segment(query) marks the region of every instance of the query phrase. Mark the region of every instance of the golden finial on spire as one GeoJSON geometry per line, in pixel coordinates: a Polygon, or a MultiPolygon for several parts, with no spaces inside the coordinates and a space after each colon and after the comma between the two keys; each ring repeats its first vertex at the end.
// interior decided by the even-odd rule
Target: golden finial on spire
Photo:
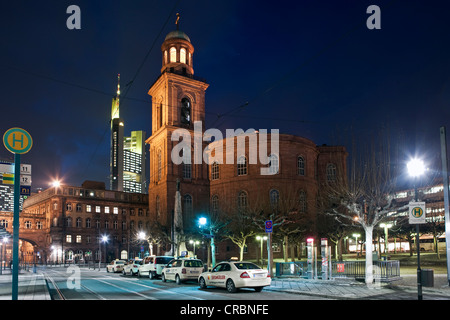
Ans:
{"type": "Polygon", "coordinates": [[[175,24],[176,24],[177,28],[178,31],[179,29],[179,24],[180,14],[178,13],[175,15],[177,16],[175,24]]]}

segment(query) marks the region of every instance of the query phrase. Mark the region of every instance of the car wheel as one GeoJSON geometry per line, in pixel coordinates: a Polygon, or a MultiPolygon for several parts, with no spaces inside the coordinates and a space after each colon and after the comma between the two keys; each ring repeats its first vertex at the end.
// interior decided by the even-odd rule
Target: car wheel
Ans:
{"type": "Polygon", "coordinates": [[[261,292],[263,289],[263,287],[256,287],[254,288],[256,292],[261,292]]]}
{"type": "Polygon", "coordinates": [[[127,271],[123,270],[122,271],[123,276],[126,276],[126,272],[127,271]]]}
{"type": "Polygon", "coordinates": [[[226,287],[227,291],[231,293],[235,293],[237,290],[237,288],[236,288],[234,283],[232,279],[228,279],[226,283],[226,287]]]}
{"type": "Polygon", "coordinates": [[[179,276],[180,275],[176,275],[176,276],[175,280],[177,285],[180,285],[182,282],[179,276]]]}
{"type": "Polygon", "coordinates": [[[153,272],[149,271],[149,279],[153,280],[155,278],[153,272]]]}
{"type": "Polygon", "coordinates": [[[206,289],[207,287],[205,279],[202,277],[199,279],[199,285],[201,289],[206,289]]]}
{"type": "Polygon", "coordinates": [[[166,282],[165,274],[163,273],[162,272],[161,278],[162,282],[166,282]]]}
{"type": "Polygon", "coordinates": [[[138,270],[137,275],[137,277],[140,278],[141,276],[140,272],[138,270]]]}

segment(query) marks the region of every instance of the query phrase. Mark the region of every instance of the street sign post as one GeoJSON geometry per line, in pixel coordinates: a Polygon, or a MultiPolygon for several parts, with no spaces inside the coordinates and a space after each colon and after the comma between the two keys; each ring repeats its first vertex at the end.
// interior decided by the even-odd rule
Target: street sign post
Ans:
{"type": "Polygon", "coordinates": [[[412,224],[422,224],[426,223],[425,206],[425,202],[410,202],[409,205],[409,223],[412,224]]]}
{"type": "Polygon", "coordinates": [[[3,143],[7,150],[14,154],[14,202],[13,225],[13,257],[12,288],[12,300],[18,300],[18,292],[19,250],[19,210],[20,188],[20,174],[21,170],[20,163],[20,155],[26,153],[32,148],[32,139],[30,134],[22,128],[11,128],[4,133],[3,138],[3,143]]]}
{"type": "Polygon", "coordinates": [[[265,232],[268,233],[272,233],[273,229],[273,225],[271,220],[267,220],[266,222],[265,220],[265,232]]]}

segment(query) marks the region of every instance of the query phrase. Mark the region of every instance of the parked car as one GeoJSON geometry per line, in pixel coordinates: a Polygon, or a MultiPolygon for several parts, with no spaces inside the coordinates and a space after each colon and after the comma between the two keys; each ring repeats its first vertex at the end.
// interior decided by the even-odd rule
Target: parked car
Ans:
{"type": "Polygon", "coordinates": [[[112,261],[107,265],[106,270],[107,268],[107,272],[122,272],[123,270],[123,268],[126,262],[123,260],[119,260],[117,259],[112,261]]]}
{"type": "Polygon", "coordinates": [[[212,270],[201,274],[198,279],[200,288],[204,289],[208,286],[213,286],[226,288],[229,292],[234,293],[240,288],[253,288],[259,293],[265,286],[269,286],[271,283],[270,275],[267,270],[263,269],[251,262],[239,261],[226,262],[222,262],[216,265],[212,270]]]}
{"type": "Polygon", "coordinates": [[[167,280],[174,280],[177,284],[181,284],[183,281],[192,280],[198,281],[198,277],[203,271],[204,266],[202,261],[198,259],[182,258],[178,259],[175,259],[169,262],[162,270],[161,278],[164,283],[167,280]]]}
{"type": "Polygon", "coordinates": [[[151,279],[155,279],[156,277],[161,276],[162,268],[175,258],[172,256],[153,256],[155,255],[151,256],[145,257],[141,265],[139,266],[138,271],[138,275],[139,277],[143,276],[147,276],[151,279]]]}
{"type": "Polygon", "coordinates": [[[138,271],[138,269],[142,262],[142,259],[130,259],[126,265],[125,263],[125,265],[122,272],[125,275],[129,274],[132,275],[136,275],[138,271]]]}

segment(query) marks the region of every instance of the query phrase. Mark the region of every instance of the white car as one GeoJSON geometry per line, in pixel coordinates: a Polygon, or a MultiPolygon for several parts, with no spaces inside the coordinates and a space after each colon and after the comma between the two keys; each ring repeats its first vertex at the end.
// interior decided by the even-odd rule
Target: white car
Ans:
{"type": "Polygon", "coordinates": [[[229,262],[222,262],[216,265],[212,270],[213,271],[203,272],[198,279],[200,288],[204,289],[208,286],[213,286],[226,288],[229,292],[233,293],[237,291],[238,288],[253,288],[259,293],[265,286],[269,286],[271,283],[271,279],[268,271],[259,267],[253,263],[242,261],[231,261],[229,262]]]}
{"type": "Polygon", "coordinates": [[[142,261],[142,259],[130,259],[127,264],[126,263],[122,271],[123,275],[131,274],[129,275],[136,275],[139,267],[141,265],[142,261]]]}
{"type": "Polygon", "coordinates": [[[141,265],[139,266],[138,271],[138,275],[139,277],[148,275],[147,276],[151,279],[153,279],[161,275],[163,267],[172,260],[175,258],[172,256],[147,256],[149,257],[145,257],[141,265]]]}
{"type": "Polygon", "coordinates": [[[167,280],[174,280],[177,284],[181,284],[183,281],[192,280],[197,281],[199,275],[203,272],[204,268],[203,262],[199,259],[182,258],[178,259],[175,259],[169,262],[162,270],[161,278],[164,283],[167,280]]]}
{"type": "Polygon", "coordinates": [[[107,270],[107,272],[122,272],[124,266],[126,262],[124,260],[120,260],[116,259],[118,260],[114,260],[109,263],[106,268],[107,270]]]}

